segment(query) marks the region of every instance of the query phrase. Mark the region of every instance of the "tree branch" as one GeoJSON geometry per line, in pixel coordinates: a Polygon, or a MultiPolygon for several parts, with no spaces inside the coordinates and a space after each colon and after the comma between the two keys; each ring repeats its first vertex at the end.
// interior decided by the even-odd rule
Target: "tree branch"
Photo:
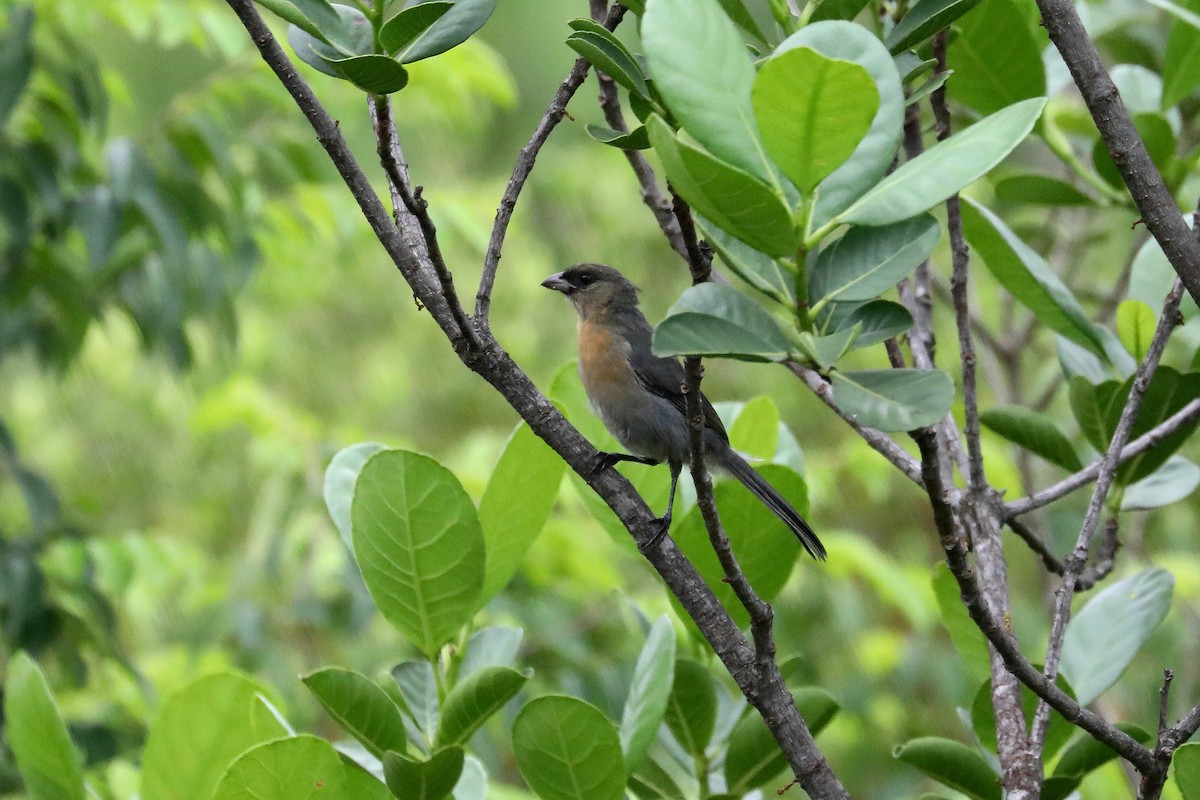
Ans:
{"type": "Polygon", "coordinates": [[[828,407],[864,440],[871,447],[896,467],[906,476],[919,486],[924,486],[918,462],[885,433],[876,429],[863,426],[851,415],[846,413],[834,402],[830,385],[827,380],[816,371],[801,363],[793,361],[788,361],[784,364],[828,407]]]}
{"type": "Polygon", "coordinates": [[[385,95],[372,99],[370,103],[374,112],[373,122],[380,162],[387,176],[393,200],[394,218],[400,221],[400,209],[396,203],[397,198],[419,226],[427,254],[449,309],[459,327],[472,341],[476,340],[474,328],[465,314],[454,286],[453,277],[442,254],[435,224],[428,212],[428,204],[421,195],[423,187],[417,186],[414,191],[410,189],[408,171],[401,169],[400,147],[389,100],[385,95]]]}
{"type": "Polygon", "coordinates": [[[1097,714],[1081,706],[1054,683],[1048,679],[1025,658],[1010,630],[991,615],[982,594],[957,521],[958,492],[942,480],[936,465],[936,434],[930,427],[912,432],[922,454],[922,474],[931,502],[934,520],[949,567],[959,586],[961,598],[971,618],[1002,658],[1008,670],[1040,697],[1044,699],[1068,721],[1082,728],[1099,741],[1108,745],[1142,772],[1153,768],[1153,754],[1129,735],[1121,731],[1097,714]]]}
{"type": "MultiPolygon", "coordinates": [[[[1057,483],[1030,496],[1005,504],[1005,520],[1010,520],[1034,510],[1045,506],[1096,480],[1106,459],[1101,456],[1082,470],[1057,483]]],[[[1117,461],[1118,466],[1131,460],[1155,446],[1180,428],[1193,422],[1200,417],[1200,398],[1190,402],[1170,417],[1124,447],[1121,451],[1117,461]]]]}
{"type": "Polygon", "coordinates": [[[1180,211],[1152,160],[1134,125],[1130,115],[1094,44],[1086,32],[1072,0],[1037,0],[1045,28],[1067,66],[1094,120],[1098,130],[1141,215],[1142,220],[1155,238],[1193,299],[1200,303],[1200,245],[1184,222],[1180,211]]]}
{"type": "MultiPolygon", "coordinates": [[[[1073,552],[1066,562],[1062,581],[1056,593],[1055,606],[1044,669],[1045,676],[1050,682],[1056,679],[1066,625],[1070,618],[1070,605],[1075,592],[1076,582],[1086,563],[1092,539],[1110,488],[1116,477],[1120,455],[1136,420],[1143,398],[1156,370],[1169,337],[1178,323],[1178,308],[1184,288],[1178,277],[1167,297],[1148,351],[1136,374],[1110,444],[1104,456],[1089,505],[1073,552]]],[[[1049,722],[1049,706],[1039,701],[1031,739],[1039,746],[1043,742],[1049,722]]]]}
{"type": "MultiPolygon", "coordinates": [[[[590,67],[589,62],[580,56],[575,62],[567,77],[563,81],[527,144],[521,150],[497,210],[486,254],[476,298],[475,317],[486,323],[490,311],[491,295],[506,233],[519,195],[532,170],[538,154],[551,133],[565,114],[567,104],[582,84],[590,67]]],[[[625,15],[626,7],[615,3],[602,24],[611,32],[625,15]]]]}
{"type": "Polygon", "coordinates": [[[226,0],[247,30],[265,62],[272,69],[317,133],[318,141],[328,154],[379,240],[418,298],[447,336],[463,364],[486,380],[542,438],[595,490],[628,529],[641,550],[694,622],[748,700],[755,706],[781,747],[803,788],[814,798],[841,800],[849,797],[825,760],[799,713],[776,667],[760,680],[754,650],[694,567],[668,537],[657,537],[658,529],[650,509],[625,478],[613,469],[592,474],[599,453],[557,410],[497,342],[483,319],[476,321],[477,340],[472,342],[454,319],[428,264],[411,248],[374,191],[332,119],[280,47],[250,0],[226,0]]]}

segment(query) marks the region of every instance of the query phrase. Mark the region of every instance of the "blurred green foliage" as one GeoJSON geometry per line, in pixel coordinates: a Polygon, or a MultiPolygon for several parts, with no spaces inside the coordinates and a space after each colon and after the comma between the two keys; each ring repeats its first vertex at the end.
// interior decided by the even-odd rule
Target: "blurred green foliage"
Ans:
{"type": "MultiPolygon", "coordinates": [[[[415,655],[376,612],[321,501],[323,469],[342,446],[369,439],[430,454],[453,471],[477,505],[516,419],[508,407],[458,365],[441,335],[414,304],[296,113],[224,5],[192,0],[34,0],[29,80],[10,109],[0,93],[0,399],[1,660],[19,645],[37,654],[88,769],[114,797],[132,797],[134,764],[164,697],[199,675],[232,667],[257,676],[294,725],[335,739],[340,733],[295,676],[332,663],[371,672],[415,655]]],[[[853,794],[885,799],[915,796],[934,784],[891,758],[894,745],[930,733],[971,741],[957,709],[970,707],[981,677],[962,661],[944,628],[931,582],[940,555],[921,493],[841,426],[783,369],[713,361],[704,385],[715,401],[771,396],[782,420],[801,442],[811,514],[831,550],[828,565],[799,564],[775,599],[777,644],[799,683],[823,686],[841,707],[819,741],[853,794]]],[[[460,289],[472,289],[511,163],[575,55],[562,43],[579,3],[504,0],[480,36],[431,63],[412,64],[410,84],[396,100],[397,121],[415,182],[423,184],[460,289]]],[[[573,320],[538,284],[544,276],[580,259],[616,263],[641,286],[648,317],[657,321],[690,280],[660,236],[620,153],[588,139],[583,126],[601,122],[591,79],[546,149],[516,211],[497,282],[492,322],[502,342],[545,390],[572,378],[573,320]]],[[[556,509],[513,582],[485,607],[483,621],[525,629],[521,662],[535,670],[526,693],[567,692],[619,720],[648,618],[671,609],[660,584],[625,540],[612,538],[592,516],[580,483],[566,481],[556,509]]],[[[1152,557],[1175,575],[1175,602],[1122,679],[1098,701],[1109,715],[1154,730],[1153,698],[1163,666],[1176,668],[1175,698],[1195,697],[1200,673],[1189,644],[1200,638],[1200,558],[1196,554],[1197,505],[1186,502],[1127,517],[1122,558],[1130,575],[1152,557]]],[[[1038,251],[1065,250],[1088,278],[1075,288],[1090,315],[1110,315],[1105,288],[1128,279],[1125,268],[1145,239],[1123,208],[1069,209],[1051,216],[1000,200],[1007,223],[1038,251]]],[[[1093,4],[1090,21],[1109,57],[1158,71],[1168,18],[1143,6],[1093,4]]],[[[1035,650],[1045,639],[1043,570],[1021,545],[1009,542],[1014,629],[1035,650]]],[[[506,743],[516,709],[509,706],[471,743],[501,797],[521,780],[506,743]]],[[[306,70],[365,164],[374,152],[361,95],[306,70]]],[[[998,435],[984,434],[989,477],[1016,497],[1027,474],[1051,481],[1062,474],[1015,454],[998,435]]],[[[1034,329],[1021,385],[1028,398],[1053,388],[1059,371],[1051,333],[1034,329]]],[[[1015,331],[1025,320],[993,281],[975,282],[987,324],[1015,331]]],[[[1058,552],[1074,540],[1085,498],[1074,496],[1043,515],[1058,552]]],[[[1120,768],[1112,763],[1083,784],[1088,798],[1132,797],[1120,768]]],[[[1073,137],[1096,136],[1078,103],[1056,97],[1050,114],[1073,137]]],[[[1193,323],[1172,342],[1166,364],[1187,368],[1200,337],[1193,323]]],[[[13,45],[25,11],[0,9],[0,33],[13,45]]],[[[954,363],[953,330],[939,318],[939,361],[954,363]]],[[[0,794],[18,786],[9,754],[0,752],[0,794]]],[[[688,639],[678,656],[709,664],[712,656],[688,639]]],[[[1066,391],[1051,394],[1050,413],[1067,417],[1066,391]]],[[[1007,387],[1002,366],[985,365],[991,385],[1007,387]]],[[[875,353],[847,357],[863,369],[881,366],[875,353]]],[[[1050,157],[1033,145],[1020,158],[1035,165],[1050,157]]],[[[626,474],[652,482],[666,478],[632,465],[626,474]]],[[[939,270],[949,264],[944,241],[934,255],[939,270]]],[[[1179,139],[1195,143],[1190,113],[1179,139]]]]}

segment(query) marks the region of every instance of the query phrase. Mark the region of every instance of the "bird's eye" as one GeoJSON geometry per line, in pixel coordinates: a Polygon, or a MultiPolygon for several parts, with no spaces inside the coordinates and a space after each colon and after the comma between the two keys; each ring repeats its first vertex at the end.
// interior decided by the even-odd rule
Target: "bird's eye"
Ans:
{"type": "Polygon", "coordinates": [[[594,281],[594,277],[592,273],[588,272],[584,272],[579,275],[579,282],[581,286],[586,286],[590,284],[594,281]]]}

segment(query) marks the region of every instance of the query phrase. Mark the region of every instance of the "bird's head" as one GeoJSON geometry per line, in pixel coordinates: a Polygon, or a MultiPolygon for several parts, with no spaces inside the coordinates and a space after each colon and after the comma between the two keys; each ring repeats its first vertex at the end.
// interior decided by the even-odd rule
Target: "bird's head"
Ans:
{"type": "Polygon", "coordinates": [[[542,282],[542,286],[562,293],[570,299],[581,317],[589,317],[597,313],[637,306],[637,288],[617,270],[610,266],[592,263],[580,263],[564,271],[550,276],[542,282]]]}

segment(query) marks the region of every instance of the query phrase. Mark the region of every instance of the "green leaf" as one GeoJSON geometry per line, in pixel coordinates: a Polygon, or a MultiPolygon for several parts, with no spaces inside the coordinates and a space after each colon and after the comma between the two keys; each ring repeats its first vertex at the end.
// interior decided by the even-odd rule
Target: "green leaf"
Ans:
{"type": "Polygon", "coordinates": [[[1150,569],[1111,585],[1094,596],[1069,622],[1064,636],[1060,669],[1076,691],[1078,701],[1083,705],[1090,704],[1118,679],[1143,644],[1169,611],[1174,585],[1173,575],[1165,569],[1150,569]]]}
{"type": "Polygon", "coordinates": [[[735,289],[713,283],[706,283],[687,288],[671,308],[654,333],[652,347],[654,354],[659,356],[690,355],[725,356],[756,361],[780,361],[788,357],[790,347],[787,335],[771,315],[756,303],[735,289]]]}
{"type": "Polygon", "coordinates": [[[650,141],[663,162],[667,175],[676,191],[702,215],[747,244],[770,255],[793,256],[797,245],[797,233],[790,211],[776,193],[763,181],[690,145],[674,134],[660,117],[652,114],[646,123],[650,141]]]}
{"type": "Polygon", "coordinates": [[[932,72],[937,64],[937,59],[923,59],[910,49],[897,54],[894,59],[897,70],[901,77],[902,82],[906,84],[927,72],[932,72]]]}
{"type": "Polygon", "coordinates": [[[442,800],[450,795],[462,774],[464,765],[464,753],[461,747],[453,746],[435,752],[427,761],[419,761],[395,752],[387,752],[382,759],[385,779],[388,787],[397,800],[442,800]]]}
{"type": "Polygon", "coordinates": [[[981,681],[990,678],[990,659],[989,646],[985,637],[972,620],[966,607],[962,601],[959,586],[954,576],[944,564],[939,564],[934,571],[932,586],[942,621],[956,650],[973,677],[981,681]]]}
{"type": "Polygon", "coordinates": [[[933,737],[925,737],[912,740],[894,750],[894,757],[917,768],[930,777],[977,800],[1001,800],[1002,793],[1000,777],[988,764],[978,752],[956,741],[933,737]]]}
{"type": "MultiPolygon", "coordinates": [[[[1084,434],[1098,452],[1105,452],[1116,428],[1134,378],[1122,382],[1108,381],[1094,386],[1082,377],[1073,377],[1069,383],[1069,397],[1071,408],[1084,434]]],[[[1146,391],[1130,435],[1131,442],[1181,409],[1192,400],[1200,396],[1200,373],[1180,373],[1170,367],[1160,366],[1156,371],[1146,391]]],[[[1142,479],[1154,472],[1187,440],[1200,421],[1182,426],[1147,451],[1122,465],[1116,475],[1117,485],[1125,485],[1142,479]]]]}
{"type": "MultiPolygon", "coordinates": [[[[788,768],[787,758],[759,714],[750,711],[745,714],[735,727],[730,737],[725,763],[725,774],[730,796],[739,796],[752,789],[765,787],[788,768]]],[[[817,735],[832,719],[838,711],[838,705],[828,693],[816,687],[805,687],[794,692],[794,701],[813,735],[817,735]]]]}
{"type": "MultiPolygon", "coordinates": [[[[995,753],[998,748],[997,731],[992,690],[992,682],[990,678],[985,679],[976,693],[971,706],[971,723],[973,731],[985,751],[995,753]]],[[[1043,746],[1044,759],[1049,762],[1070,739],[1077,730],[1056,711],[1051,710],[1043,746]]],[[[1027,729],[1031,729],[1039,698],[1026,686],[1020,685],[1021,705],[1027,729]]],[[[1071,690],[1062,677],[1058,676],[1059,687],[1071,695],[1071,690]]]]}
{"type": "MultiPolygon", "coordinates": [[[[799,541],[774,513],[736,481],[728,480],[716,484],[714,495],[730,545],[747,578],[764,600],[770,601],[781,591],[791,573],[801,550],[799,541]]],[[[724,579],[725,574],[710,544],[700,509],[694,506],[672,531],[673,538],[739,625],[748,625],[748,615],[724,579]]],[[[808,505],[807,486],[803,479],[790,468],[778,465],[762,465],[756,470],[803,516],[808,505]]]]}
{"type": "Polygon", "coordinates": [[[924,214],[883,227],[853,227],[845,235],[821,249],[809,277],[809,296],[814,308],[828,301],[862,301],[869,300],[892,288],[929,256],[941,236],[941,226],[934,217],[924,214]]]}
{"type": "Polygon", "coordinates": [[[1040,205],[1066,207],[1095,205],[1095,201],[1090,197],[1067,182],[1042,174],[1029,173],[1012,175],[997,181],[995,188],[996,199],[1006,203],[1030,203],[1040,205]]]}
{"type": "Polygon", "coordinates": [[[13,110],[16,106],[32,74],[34,56],[32,34],[34,15],[32,6],[16,6],[8,13],[7,28],[0,37],[0,132],[4,128],[13,110]]]}
{"type": "Polygon", "coordinates": [[[749,711],[743,715],[731,733],[725,759],[725,777],[730,797],[738,797],[753,789],[764,787],[778,777],[789,766],[785,756],[759,714],[749,711]]]}
{"type": "Polygon", "coordinates": [[[940,370],[891,369],[887,370],[834,371],[831,376],[835,401],[842,410],[854,416],[859,424],[885,431],[906,431],[934,424],[944,418],[949,411],[955,396],[954,382],[948,374],[940,370]]]}
{"type": "Polygon", "coordinates": [[[1172,776],[1184,800],[1200,800],[1200,743],[1189,743],[1179,747],[1174,756],[1172,766],[1172,776]]]}
{"type": "Polygon", "coordinates": [[[454,788],[453,793],[454,800],[487,800],[489,795],[488,786],[488,775],[481,761],[471,755],[467,755],[464,760],[463,772],[454,788]]]}
{"type": "Polygon", "coordinates": [[[893,53],[899,53],[923,42],[961,17],[978,5],[980,0],[918,0],[896,25],[885,39],[886,46],[893,53]]]}
{"type": "Polygon", "coordinates": [[[772,460],[777,450],[779,438],[780,416],[774,401],[769,396],[761,395],[745,403],[728,429],[731,446],[741,453],[765,460],[772,460]]]}
{"type": "Polygon", "coordinates": [[[634,58],[620,43],[612,33],[601,27],[600,31],[590,30],[577,30],[567,38],[566,44],[595,67],[605,73],[621,86],[644,97],[650,97],[650,91],[640,67],[634,58]]]}
{"type": "Polygon", "coordinates": [[[721,259],[738,277],[769,297],[785,305],[790,305],[794,300],[794,278],[791,272],[781,266],[780,261],[745,244],[697,214],[694,221],[702,235],[721,259]]]}
{"type": "Polygon", "coordinates": [[[674,678],[665,714],[665,721],[670,731],[685,751],[695,757],[703,755],[713,735],[717,712],[717,698],[715,684],[708,670],[697,662],[685,659],[677,659],[674,666],[674,678]]]}
{"type": "MultiPolygon", "coordinates": [[[[287,32],[288,41],[300,59],[317,70],[332,77],[343,78],[329,62],[351,55],[363,55],[372,53],[374,45],[373,29],[369,20],[358,9],[339,4],[333,8],[340,18],[342,28],[345,32],[344,45],[332,45],[315,36],[309,31],[295,24],[290,25],[287,32]]],[[[287,0],[278,0],[279,4],[287,0]]]]}
{"type": "Polygon", "coordinates": [[[731,20],[744,30],[754,36],[760,41],[767,41],[765,36],[744,4],[742,0],[717,0],[731,20]]]}
{"type": "Polygon", "coordinates": [[[852,326],[841,329],[834,333],[822,336],[816,336],[805,331],[799,333],[797,342],[798,347],[805,357],[821,371],[825,371],[833,367],[836,363],[851,347],[857,338],[859,332],[856,327],[852,326]]]}
{"type": "Polygon", "coordinates": [[[892,166],[901,138],[905,101],[902,87],[894,60],[876,36],[862,26],[842,21],[811,22],[786,39],[775,51],[777,56],[792,49],[803,47],[810,48],[829,58],[855,62],[867,70],[879,94],[879,107],[869,129],[848,160],[820,184],[810,221],[810,229],[818,229],[838,215],[878,182],[892,166]]]}
{"type": "Polygon", "coordinates": [[[538,698],[526,704],[514,721],[512,736],[513,753],[522,776],[533,791],[543,800],[619,800],[624,793],[625,772],[620,741],[616,727],[594,706],[572,697],[550,695],[538,698]]]}
{"type": "Polygon", "coordinates": [[[1146,2],[1167,12],[1183,23],[1189,26],[1200,30],[1200,14],[1170,0],[1146,0],[1146,2]]]}
{"type": "Polygon", "coordinates": [[[806,195],[850,156],[868,130],[879,106],[879,94],[869,74],[861,65],[848,61],[828,58],[807,47],[797,47],[768,60],[760,68],[752,88],[752,104],[764,146],[783,172],[806,195]]]}
{"type": "Polygon", "coordinates": [[[627,788],[640,800],[685,800],[686,795],[669,772],[665,769],[652,757],[647,757],[628,781],[627,788]]]}
{"type": "Polygon", "coordinates": [[[399,710],[388,695],[368,678],[356,672],[333,668],[325,668],[302,676],[302,682],[310,689],[333,719],[347,732],[356,738],[376,757],[381,757],[386,750],[406,751],[407,737],[399,710]]]}
{"type": "Polygon", "coordinates": [[[394,55],[425,33],[453,7],[453,3],[446,0],[431,0],[405,8],[385,22],[379,33],[380,44],[388,54],[394,55]]]}
{"type": "Polygon", "coordinates": [[[628,777],[641,764],[661,725],[672,686],[672,670],[675,659],[675,633],[669,618],[664,614],[654,622],[637,661],[619,726],[619,736],[624,756],[625,770],[628,777]]]}
{"type": "Polygon", "coordinates": [[[354,492],[355,483],[362,468],[370,457],[382,450],[387,449],[385,445],[375,442],[366,442],[351,445],[339,451],[331,461],[325,472],[323,488],[323,497],[328,511],[348,549],[353,550],[351,535],[351,504],[354,492]]]}
{"type": "MultiPolygon", "coordinates": [[[[1200,28],[1181,19],[1175,19],[1169,26],[1162,70],[1163,86],[1161,107],[1165,110],[1177,104],[1200,86],[1200,28]]],[[[1188,4],[1192,15],[1200,9],[1200,4],[1194,0],[1189,0],[1188,4]]]]}
{"type": "Polygon", "coordinates": [[[337,59],[324,59],[338,74],[362,90],[373,94],[382,95],[401,91],[408,83],[408,72],[391,57],[380,54],[366,54],[337,59]]]}
{"type": "MultiPolygon", "coordinates": [[[[1071,778],[1080,780],[1089,773],[1118,757],[1117,753],[1109,747],[1087,734],[1082,734],[1069,744],[1064,750],[1053,771],[1053,776],[1071,778]]],[[[1153,738],[1147,732],[1135,725],[1118,722],[1115,727],[1145,745],[1152,744],[1153,738]]]]}
{"type": "MultiPolygon", "coordinates": [[[[648,0],[641,27],[643,47],[655,88],[684,129],[715,157],[772,186],[777,186],[773,166],[764,149],[755,122],[751,99],[751,90],[755,77],[754,66],[740,34],[716,0],[648,0]]],[[[701,210],[707,217],[719,222],[714,215],[701,210]]]]}
{"type": "Polygon", "coordinates": [[[428,740],[432,741],[438,726],[439,713],[438,690],[430,661],[401,662],[390,671],[404,705],[407,714],[428,740]]]}
{"type": "Polygon", "coordinates": [[[1027,137],[1045,106],[1046,98],[1034,98],[1010,106],[987,117],[903,164],[836,217],[839,222],[885,225],[914,216],[943,201],[981,177],[998,164],[1027,137]]]}
{"type": "Polygon", "coordinates": [[[1147,353],[1157,325],[1157,319],[1153,310],[1146,304],[1136,300],[1125,300],[1119,304],[1116,317],[1117,334],[1121,342],[1135,359],[1142,361],[1147,353]]]}
{"type": "Polygon", "coordinates": [[[512,667],[516,662],[518,652],[524,633],[522,629],[496,626],[490,626],[475,631],[468,640],[466,652],[459,670],[460,679],[466,677],[476,670],[489,666],[499,666],[512,667]]]}
{"type": "Polygon", "coordinates": [[[914,322],[911,313],[903,306],[895,302],[883,300],[876,300],[866,303],[832,303],[822,310],[830,312],[823,317],[823,330],[840,330],[858,327],[860,332],[852,345],[852,349],[858,349],[879,343],[908,331],[914,322]]]}
{"type": "MultiPolygon", "coordinates": [[[[1139,300],[1153,308],[1161,308],[1163,302],[1178,277],[1158,243],[1152,236],[1147,238],[1135,255],[1130,270],[1128,294],[1129,299],[1139,300]]],[[[1189,321],[1199,315],[1195,301],[1185,292],[1180,306],[1185,320],[1189,321]]],[[[1184,218],[1190,223],[1190,214],[1184,218]]]]}
{"type": "Polygon", "coordinates": [[[456,0],[451,8],[430,25],[398,49],[393,55],[401,64],[408,64],[438,55],[463,43],[486,23],[495,9],[497,0],[456,0]]]}
{"type": "Polygon", "coordinates": [[[996,406],[982,413],[979,420],[985,427],[1011,442],[1070,472],[1081,470],[1083,466],[1074,448],[1064,433],[1046,416],[1020,406],[996,406]]]}
{"type": "Polygon", "coordinates": [[[146,800],[210,800],[227,769],[237,756],[255,745],[283,736],[288,733],[260,700],[261,687],[246,678],[232,673],[221,673],[199,679],[186,686],[167,699],[158,717],[150,729],[142,761],[142,797],[146,800]]]}
{"type": "Polygon", "coordinates": [[[503,588],[516,573],[528,550],[540,533],[550,515],[557,498],[565,469],[565,462],[523,422],[514,431],[493,469],[479,506],[479,518],[482,528],[486,557],[484,582],[478,605],[482,607],[503,588]]]}
{"type": "Polygon", "coordinates": [[[3,694],[3,707],[6,738],[31,800],[84,800],[87,796],[84,780],[81,757],[72,744],[68,731],[44,676],[36,663],[25,653],[19,650],[8,662],[3,694]]]}
{"type": "Polygon", "coordinates": [[[352,38],[339,11],[326,0],[255,0],[258,4],[307,33],[327,43],[346,54],[357,52],[352,38]]]}
{"type": "Polygon", "coordinates": [[[853,20],[867,5],[870,0],[815,0],[817,6],[809,18],[810,23],[826,20],[853,20]]]}
{"type": "Polygon", "coordinates": [[[624,150],[643,150],[651,147],[646,126],[641,126],[630,132],[625,132],[588,124],[585,128],[586,133],[592,138],[609,146],[624,150]]]}
{"type": "Polygon", "coordinates": [[[947,52],[947,63],[954,71],[956,77],[948,85],[949,97],[983,114],[990,114],[1020,101],[1046,94],[1046,77],[1041,55],[1042,50],[1014,0],[988,0],[964,16],[958,23],[958,35],[951,40],[947,52]]]}
{"type": "Polygon", "coordinates": [[[822,688],[814,686],[796,688],[792,692],[794,701],[798,709],[814,736],[818,735],[833,719],[840,710],[840,706],[834,698],[822,688]]]}
{"type": "Polygon", "coordinates": [[[1190,495],[1200,484],[1200,466],[1178,455],[1173,455],[1158,469],[1146,477],[1128,486],[1121,495],[1121,510],[1125,511],[1154,509],[1172,504],[1190,495]]]}
{"type": "Polygon", "coordinates": [[[1004,288],[1037,316],[1038,320],[1054,331],[1101,357],[1106,357],[1103,340],[1071,292],[1042,257],[1026,244],[997,216],[967,196],[962,205],[964,233],[969,243],[981,256],[989,271],[1004,288]]]}
{"type": "Polygon", "coordinates": [[[382,615],[412,644],[430,657],[471,618],[476,608],[484,580],[485,554],[483,534],[475,508],[455,476],[431,458],[405,451],[391,450],[379,452],[366,463],[359,476],[351,509],[354,549],[365,584],[382,615]]]}
{"type": "MultiPolygon", "coordinates": [[[[1154,164],[1161,170],[1166,170],[1175,154],[1177,143],[1175,133],[1169,121],[1162,114],[1155,112],[1143,112],[1133,115],[1134,125],[1154,164]]],[[[1102,140],[1097,139],[1092,149],[1092,160],[1097,173],[1111,185],[1123,191],[1125,185],[1122,177],[1102,140]]]]}
{"type": "Polygon", "coordinates": [[[487,666],[476,670],[459,681],[447,696],[442,708],[435,743],[438,747],[453,744],[464,745],[483,723],[517,694],[529,677],[505,666],[487,666]]]}
{"type": "Polygon", "coordinates": [[[224,774],[212,795],[212,800],[315,800],[319,798],[343,796],[347,770],[338,754],[328,742],[312,735],[300,735],[265,743],[251,748],[240,755],[224,774]]]}
{"type": "Polygon", "coordinates": [[[947,70],[936,73],[909,94],[906,99],[906,106],[912,107],[931,95],[946,84],[947,80],[954,74],[954,70],[947,69],[947,70]]]}

